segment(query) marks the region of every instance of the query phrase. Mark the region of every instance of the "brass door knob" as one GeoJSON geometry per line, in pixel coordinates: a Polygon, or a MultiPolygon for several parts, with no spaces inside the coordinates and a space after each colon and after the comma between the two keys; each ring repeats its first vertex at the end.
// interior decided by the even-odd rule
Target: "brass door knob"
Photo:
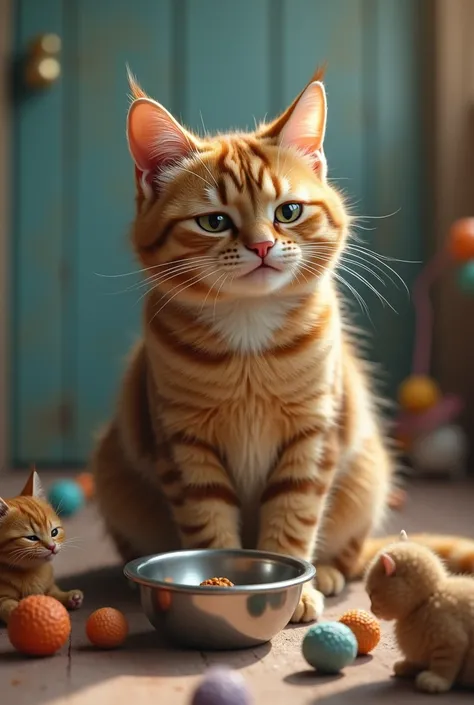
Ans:
{"type": "Polygon", "coordinates": [[[55,83],[59,78],[61,74],[60,52],[61,50],[61,40],[59,36],[55,34],[43,34],[33,40],[30,45],[26,56],[24,76],[25,82],[30,88],[39,89],[48,87],[55,83]]]}

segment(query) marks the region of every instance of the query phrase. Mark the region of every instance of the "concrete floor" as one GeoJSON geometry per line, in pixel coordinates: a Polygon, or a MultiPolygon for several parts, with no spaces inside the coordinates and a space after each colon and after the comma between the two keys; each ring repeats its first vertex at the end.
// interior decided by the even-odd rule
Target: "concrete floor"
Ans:
{"type": "MultiPolygon", "coordinates": [[[[28,659],[14,652],[10,645],[4,628],[0,628],[0,705],[75,705],[80,703],[90,705],[186,705],[194,687],[209,664],[227,664],[243,673],[255,698],[255,704],[289,705],[340,704],[359,699],[364,705],[379,704],[382,694],[386,703],[404,701],[405,705],[417,702],[439,702],[439,696],[427,696],[414,693],[412,684],[395,681],[391,676],[391,666],[398,656],[390,625],[383,623],[383,639],[372,655],[359,660],[337,677],[319,677],[309,670],[301,655],[301,643],[306,627],[288,627],[269,644],[253,650],[221,654],[176,651],[167,648],[142,614],[137,596],[130,591],[122,576],[116,554],[102,531],[100,520],[92,504],[65,523],[68,537],[77,537],[77,547],[66,550],[57,558],[56,573],[63,588],[81,588],[86,594],[82,610],[72,614],[73,629],[70,656],[67,648],[49,659],[28,659]],[[131,633],[125,645],[119,651],[101,652],[88,647],[83,625],[90,612],[101,606],[114,606],[124,611],[130,623],[131,633]]],[[[408,503],[402,513],[394,513],[386,530],[397,532],[401,529],[459,533],[474,536],[472,509],[474,505],[474,484],[426,483],[410,487],[408,503]]],[[[353,584],[341,597],[327,602],[326,618],[336,618],[348,608],[368,608],[368,601],[360,584],[353,584]]],[[[0,495],[7,497],[15,494],[23,482],[23,473],[0,478],[0,495]]],[[[472,702],[472,693],[457,693],[447,696],[450,704],[472,702]]],[[[42,476],[46,486],[55,476],[48,473],[42,476]]]]}

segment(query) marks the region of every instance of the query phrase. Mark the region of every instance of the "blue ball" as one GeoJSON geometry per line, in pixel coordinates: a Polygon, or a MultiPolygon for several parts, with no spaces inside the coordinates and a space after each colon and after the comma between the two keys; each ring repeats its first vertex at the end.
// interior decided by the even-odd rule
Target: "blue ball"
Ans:
{"type": "Polygon", "coordinates": [[[349,627],[339,622],[328,622],[315,625],[309,628],[304,637],[302,647],[303,655],[308,664],[322,673],[335,674],[354,661],[357,655],[358,649],[356,637],[349,627]]]}
{"type": "Polygon", "coordinates": [[[242,676],[238,673],[229,669],[220,667],[216,667],[209,669],[201,682],[196,689],[191,700],[191,705],[251,705],[252,699],[249,691],[242,676]]]}
{"type": "Polygon", "coordinates": [[[474,260],[470,260],[465,264],[458,270],[457,278],[457,282],[460,289],[463,293],[468,294],[474,294],[474,260]]]}
{"type": "Polygon", "coordinates": [[[53,483],[48,493],[48,500],[58,515],[66,517],[72,515],[82,508],[85,500],[82,488],[72,480],[65,479],[59,480],[53,483]]]}

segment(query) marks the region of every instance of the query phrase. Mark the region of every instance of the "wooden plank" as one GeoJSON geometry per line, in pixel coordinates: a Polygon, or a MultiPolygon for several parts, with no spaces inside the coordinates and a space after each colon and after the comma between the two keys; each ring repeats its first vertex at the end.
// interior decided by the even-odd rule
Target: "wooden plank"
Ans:
{"type": "Polygon", "coordinates": [[[4,0],[0,5],[0,300],[3,304],[0,308],[0,475],[4,475],[10,461],[10,440],[9,433],[12,422],[9,405],[11,392],[9,375],[10,311],[10,223],[12,190],[11,177],[11,140],[13,131],[9,85],[9,71],[13,47],[13,3],[9,0],[4,0]]]}
{"type": "MultiPolygon", "coordinates": [[[[20,465],[36,461],[41,464],[62,462],[63,444],[61,425],[63,393],[61,334],[62,300],[62,237],[64,225],[63,194],[64,190],[62,109],[65,83],[61,80],[50,88],[36,93],[26,90],[17,82],[15,95],[14,122],[15,161],[12,242],[12,366],[11,370],[12,418],[11,441],[12,463],[20,465]]],[[[23,57],[29,42],[37,35],[46,31],[62,35],[63,3],[59,0],[39,4],[32,0],[19,0],[16,4],[16,58],[23,57]]]]}
{"type": "MultiPolygon", "coordinates": [[[[412,261],[414,264],[391,263],[410,287],[420,268],[418,262],[424,259],[422,211],[423,179],[421,105],[422,92],[419,55],[419,24],[422,20],[418,5],[410,0],[365,0],[368,37],[365,73],[366,89],[371,95],[371,117],[370,130],[367,135],[367,214],[381,219],[365,221],[364,226],[375,227],[371,239],[375,251],[389,257],[412,261]]],[[[383,363],[386,389],[389,395],[395,395],[397,386],[409,372],[413,345],[414,313],[412,301],[402,289],[389,284],[382,292],[399,315],[372,302],[374,329],[374,359],[383,363]]]]}
{"type": "Polygon", "coordinates": [[[128,237],[129,226],[134,213],[134,173],[125,138],[125,119],[129,101],[125,67],[127,62],[148,92],[168,106],[173,102],[171,54],[171,0],[151,3],[147,0],[136,1],[132,12],[128,0],[76,0],[76,17],[68,12],[68,21],[75,22],[77,70],[74,75],[74,103],[77,114],[71,139],[76,145],[73,176],[76,201],[72,205],[70,235],[74,244],[70,251],[71,270],[75,276],[69,306],[74,325],[69,331],[68,357],[70,389],[75,410],[74,435],[67,449],[67,461],[72,463],[86,460],[92,446],[92,434],[111,414],[124,364],[124,357],[139,332],[141,309],[138,301],[144,290],[125,291],[140,278],[132,275],[105,280],[96,274],[116,275],[137,270],[138,266],[133,259],[128,237]]]}
{"type": "Polygon", "coordinates": [[[232,0],[188,0],[183,6],[185,12],[184,17],[179,19],[184,45],[183,63],[184,103],[180,108],[184,120],[192,127],[203,132],[204,127],[211,132],[215,130],[244,129],[254,126],[254,119],[261,120],[270,109],[269,55],[270,51],[269,18],[273,0],[241,0],[237,3],[232,0]]]}

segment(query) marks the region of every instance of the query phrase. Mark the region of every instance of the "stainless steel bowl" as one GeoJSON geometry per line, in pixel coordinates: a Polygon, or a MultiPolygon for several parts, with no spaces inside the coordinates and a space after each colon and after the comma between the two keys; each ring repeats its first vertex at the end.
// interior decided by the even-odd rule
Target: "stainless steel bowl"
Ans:
{"type": "Polygon", "coordinates": [[[124,569],[125,576],[139,585],[142,607],[151,624],[171,642],[177,646],[203,650],[248,648],[267,642],[287,625],[298,603],[304,583],[313,579],[316,572],[313,565],[300,559],[268,552],[235,549],[237,550],[185,550],[148,556],[129,562],[124,569]],[[200,586],[201,582],[214,577],[227,577],[235,587],[218,587],[200,586]]]}

